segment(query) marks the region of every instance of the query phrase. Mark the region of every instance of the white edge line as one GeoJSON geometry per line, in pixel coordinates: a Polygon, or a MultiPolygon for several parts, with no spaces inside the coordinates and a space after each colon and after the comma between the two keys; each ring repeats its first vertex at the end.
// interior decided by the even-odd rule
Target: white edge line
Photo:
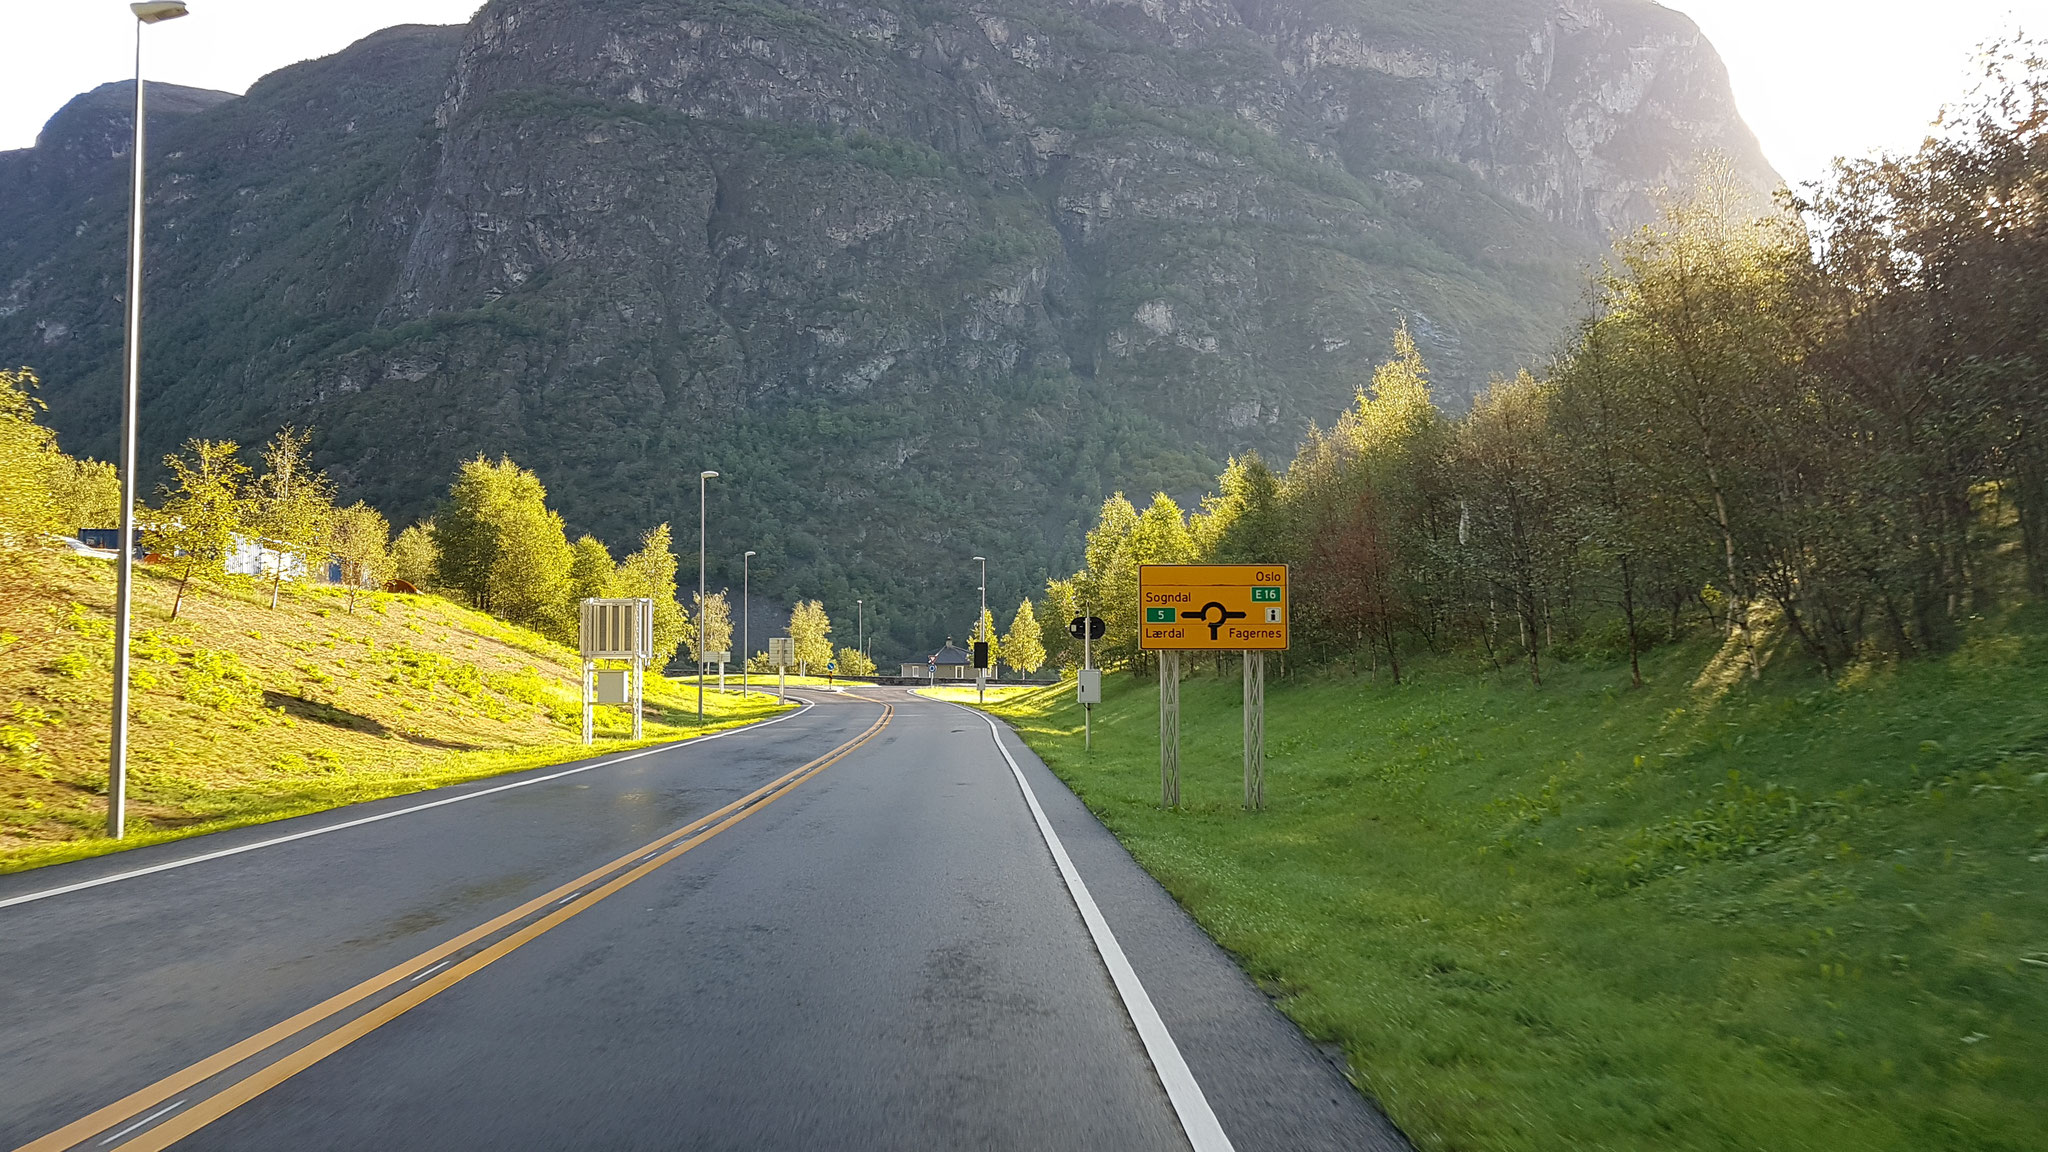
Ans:
{"type": "Polygon", "coordinates": [[[805,700],[796,711],[776,718],[632,752],[608,756],[574,768],[478,790],[417,805],[243,845],[0,900],[0,910],[79,891],[271,847],[449,805],[513,789],[535,785],[662,752],[691,747],[732,735],[753,732],[797,717],[815,705],[805,700]]]}
{"type": "Polygon", "coordinates": [[[986,714],[955,704],[987,721],[998,749],[1010,768],[1045,841],[1166,1092],[1194,1152],[1234,1152],[1234,1148],[1150,998],[1054,829],[1014,757],[1003,743],[999,726],[986,714]]]}

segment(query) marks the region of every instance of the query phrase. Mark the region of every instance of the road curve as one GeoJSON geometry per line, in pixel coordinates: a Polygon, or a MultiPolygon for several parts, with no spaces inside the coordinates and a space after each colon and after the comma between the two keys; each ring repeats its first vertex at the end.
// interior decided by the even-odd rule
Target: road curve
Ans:
{"type": "Polygon", "coordinates": [[[1399,1150],[1407,1145],[1201,933],[1022,744],[969,711],[888,689],[806,694],[816,705],[780,722],[575,770],[551,769],[0,878],[0,1149],[386,1149],[1190,1148],[1399,1150]],[[1221,1136],[1189,1124],[1188,1090],[1212,1113],[1221,1136]],[[1104,958],[1128,959],[1118,980],[1104,958]],[[1100,910],[1085,922],[1076,895],[1100,910]]]}

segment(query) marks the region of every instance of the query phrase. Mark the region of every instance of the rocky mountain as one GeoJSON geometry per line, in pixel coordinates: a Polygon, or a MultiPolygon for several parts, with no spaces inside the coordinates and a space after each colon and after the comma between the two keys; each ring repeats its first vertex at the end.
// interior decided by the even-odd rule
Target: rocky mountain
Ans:
{"type": "MultiPolygon", "coordinates": [[[[713,579],[736,578],[740,550],[758,549],[757,584],[771,593],[866,598],[893,655],[971,619],[970,554],[991,556],[991,601],[1013,606],[1063,554],[1108,491],[1195,490],[1236,450],[1288,454],[1308,422],[1334,416],[1407,320],[1450,400],[1545,354],[1581,305],[1584,269],[1707,149],[1725,152],[1760,190],[1777,183],[1737,115],[1716,53],[1684,15],[1637,0],[493,0],[464,28],[400,27],[264,79],[242,98],[153,87],[145,454],[152,459],[192,434],[259,440],[282,421],[317,427],[320,458],[344,486],[401,520],[430,511],[458,459],[504,451],[540,473],[572,523],[623,547],[648,523],[694,518],[697,470],[714,467],[713,579]]],[[[108,455],[117,424],[128,88],[114,84],[72,102],[29,151],[0,154],[0,359],[36,366],[67,448],[108,455]]]]}

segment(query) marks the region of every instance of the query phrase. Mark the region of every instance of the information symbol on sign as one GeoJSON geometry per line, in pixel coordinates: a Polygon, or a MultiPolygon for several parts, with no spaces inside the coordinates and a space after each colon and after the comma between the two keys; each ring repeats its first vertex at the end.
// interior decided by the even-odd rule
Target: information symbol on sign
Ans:
{"type": "Polygon", "coordinates": [[[1277,586],[1260,586],[1251,588],[1251,598],[1254,602],[1265,603],[1279,603],[1282,599],[1282,589],[1277,586]]]}
{"type": "Polygon", "coordinates": [[[1176,609],[1169,607],[1147,608],[1145,612],[1146,623],[1176,623],[1176,609]]]}
{"type": "Polygon", "coordinates": [[[1267,607],[1265,611],[1265,622],[1271,624],[1277,624],[1282,622],[1281,609],[1277,607],[1267,607]]]}

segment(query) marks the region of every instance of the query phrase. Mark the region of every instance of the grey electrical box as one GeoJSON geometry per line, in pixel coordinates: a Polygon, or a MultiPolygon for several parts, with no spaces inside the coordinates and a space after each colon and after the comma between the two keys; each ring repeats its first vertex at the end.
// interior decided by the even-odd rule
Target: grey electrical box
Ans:
{"type": "Polygon", "coordinates": [[[631,702],[630,673],[625,670],[599,670],[594,673],[594,704],[623,705],[631,702]]]}
{"type": "Polygon", "coordinates": [[[1077,703],[1085,705],[1101,704],[1102,700],[1102,672],[1098,669],[1088,669],[1079,671],[1077,703]]]}

